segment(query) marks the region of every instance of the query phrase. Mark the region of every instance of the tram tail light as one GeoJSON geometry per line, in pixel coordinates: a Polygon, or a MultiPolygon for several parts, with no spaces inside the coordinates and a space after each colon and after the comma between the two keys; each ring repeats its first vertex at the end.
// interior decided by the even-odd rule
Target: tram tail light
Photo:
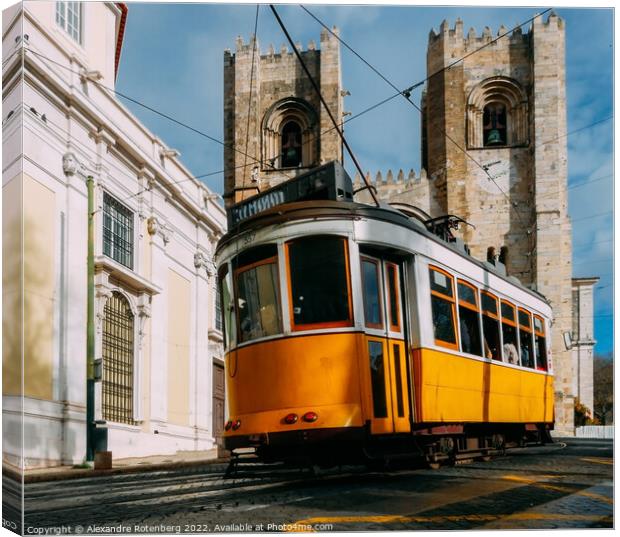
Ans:
{"type": "Polygon", "coordinates": [[[225,431],[226,431],[230,430],[233,424],[231,420],[229,420],[225,425],[225,431]]]}
{"type": "Polygon", "coordinates": [[[310,412],[305,413],[302,418],[305,422],[311,423],[315,422],[318,418],[318,414],[312,411],[308,411],[310,412]]]}
{"type": "Polygon", "coordinates": [[[285,415],[284,421],[285,423],[290,425],[295,424],[298,420],[298,418],[297,414],[291,413],[286,416],[285,415]]]}
{"type": "Polygon", "coordinates": [[[241,425],[241,421],[237,419],[232,425],[232,430],[236,431],[237,430],[239,429],[241,425]]]}

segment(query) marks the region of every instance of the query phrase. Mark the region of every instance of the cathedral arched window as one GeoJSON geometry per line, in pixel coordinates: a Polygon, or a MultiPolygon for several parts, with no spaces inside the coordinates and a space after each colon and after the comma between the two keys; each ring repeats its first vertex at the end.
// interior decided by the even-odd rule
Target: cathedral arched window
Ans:
{"type": "Polygon", "coordinates": [[[129,302],[122,293],[115,290],[107,300],[104,307],[102,350],[103,367],[102,390],[102,415],[104,420],[114,422],[131,424],[135,423],[134,419],[133,398],[134,374],[134,315],[131,309],[129,302]]]}
{"type": "Polygon", "coordinates": [[[289,121],[282,127],[281,138],[281,149],[282,167],[298,167],[302,162],[302,137],[301,128],[296,121],[289,121]]]}
{"type": "Polygon", "coordinates": [[[270,107],[263,118],[261,143],[262,161],[262,170],[267,171],[283,168],[308,168],[318,164],[319,146],[319,128],[318,115],[313,107],[305,100],[291,97],[278,101],[270,107]]]}
{"type": "Polygon", "coordinates": [[[467,147],[473,149],[482,148],[523,146],[528,144],[528,127],[527,96],[520,84],[515,80],[505,77],[493,77],[483,81],[474,88],[470,94],[467,105],[467,147]]]}

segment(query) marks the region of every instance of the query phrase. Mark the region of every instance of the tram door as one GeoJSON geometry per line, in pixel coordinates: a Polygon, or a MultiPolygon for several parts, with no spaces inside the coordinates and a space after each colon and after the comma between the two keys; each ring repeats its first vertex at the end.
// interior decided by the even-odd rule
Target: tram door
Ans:
{"type": "Polygon", "coordinates": [[[361,266],[365,319],[366,345],[368,362],[367,371],[369,402],[371,417],[371,434],[377,434],[410,431],[408,395],[409,391],[407,373],[407,356],[404,335],[405,322],[403,316],[401,277],[401,265],[388,260],[362,255],[361,266]]]}

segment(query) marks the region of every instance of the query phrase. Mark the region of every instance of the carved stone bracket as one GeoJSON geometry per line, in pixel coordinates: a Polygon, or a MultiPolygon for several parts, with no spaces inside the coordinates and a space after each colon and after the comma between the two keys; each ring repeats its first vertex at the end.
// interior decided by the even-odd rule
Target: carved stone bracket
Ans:
{"type": "Polygon", "coordinates": [[[62,159],[63,167],[63,171],[66,176],[70,177],[75,175],[79,175],[85,177],[87,174],[87,170],[85,165],[81,163],[73,152],[69,151],[63,155],[62,159]]]}
{"type": "Polygon", "coordinates": [[[102,334],[102,327],[104,316],[104,309],[108,299],[112,296],[113,293],[111,288],[110,288],[104,283],[100,283],[95,285],[95,294],[96,298],[95,302],[96,306],[96,330],[98,334],[102,334]]]}
{"type": "Polygon", "coordinates": [[[145,293],[141,293],[138,298],[137,312],[138,316],[138,340],[139,348],[142,349],[143,340],[145,333],[144,327],[147,319],[151,317],[151,297],[145,293]]]}
{"type": "Polygon", "coordinates": [[[151,216],[147,221],[147,225],[148,233],[152,236],[159,235],[162,239],[165,246],[170,242],[173,231],[168,228],[166,224],[161,223],[157,217],[151,216]]]}
{"type": "Polygon", "coordinates": [[[212,277],[215,273],[216,268],[214,262],[210,259],[209,259],[205,253],[199,251],[194,254],[194,265],[196,269],[205,268],[208,278],[212,277]]]}

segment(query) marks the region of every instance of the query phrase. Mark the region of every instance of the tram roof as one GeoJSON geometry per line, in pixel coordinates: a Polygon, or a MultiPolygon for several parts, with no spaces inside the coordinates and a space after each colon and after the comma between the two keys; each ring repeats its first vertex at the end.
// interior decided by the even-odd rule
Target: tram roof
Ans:
{"type": "Polygon", "coordinates": [[[238,235],[259,228],[296,220],[339,217],[344,219],[365,218],[384,221],[407,228],[444,247],[456,253],[469,262],[480,267],[507,282],[548,303],[547,298],[542,294],[525,286],[515,277],[509,277],[494,268],[491,264],[477,259],[432,233],[419,221],[388,205],[374,206],[353,202],[318,200],[308,200],[278,205],[250,217],[236,225],[221,238],[216,247],[216,253],[238,235]]]}

